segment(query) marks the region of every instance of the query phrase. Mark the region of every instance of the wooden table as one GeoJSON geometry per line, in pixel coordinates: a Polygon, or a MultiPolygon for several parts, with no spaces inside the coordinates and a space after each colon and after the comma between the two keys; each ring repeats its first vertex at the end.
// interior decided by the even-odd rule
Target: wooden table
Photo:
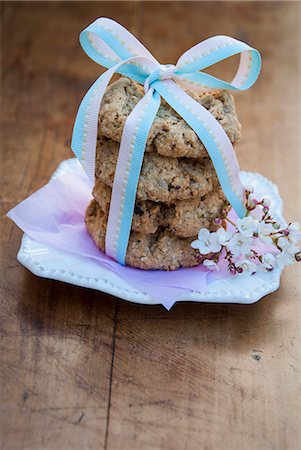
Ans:
{"type": "MultiPolygon", "coordinates": [[[[44,184],[61,160],[71,156],[70,137],[74,118],[80,99],[102,69],[87,58],[78,45],[78,33],[98,16],[109,16],[121,22],[140,38],[162,63],[174,62],[183,51],[210,35],[226,34],[246,40],[262,52],[264,64],[261,77],[252,89],[236,96],[237,109],[244,128],[242,141],[237,150],[241,167],[246,170],[259,171],[277,183],[284,201],[286,218],[300,221],[300,3],[289,2],[153,3],[77,2],[51,3],[3,2],[1,10],[2,53],[1,230],[1,450],[56,450],[104,449],[109,450],[149,450],[300,449],[300,267],[289,267],[283,275],[281,289],[253,306],[193,304],[177,304],[169,313],[162,307],[146,307],[124,302],[105,294],[35,277],[17,263],[16,256],[22,232],[4,216],[10,208],[44,184]]],[[[226,62],[222,72],[231,74],[232,66],[226,62]]]]}

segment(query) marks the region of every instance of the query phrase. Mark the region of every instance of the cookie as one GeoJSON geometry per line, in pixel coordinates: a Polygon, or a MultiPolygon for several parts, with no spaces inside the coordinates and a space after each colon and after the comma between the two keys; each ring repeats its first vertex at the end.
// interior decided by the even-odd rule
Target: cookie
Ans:
{"type": "Polygon", "coordinates": [[[216,231],[218,227],[215,223],[215,219],[224,217],[230,209],[229,203],[227,202],[221,189],[212,192],[201,198],[180,201],[166,209],[166,212],[164,217],[163,226],[177,236],[184,237],[188,237],[192,238],[196,236],[201,228],[207,228],[211,231],[216,231]]]}
{"type": "MultiPolygon", "coordinates": [[[[192,239],[175,237],[171,232],[158,230],[156,233],[144,235],[136,232],[131,232],[125,260],[127,265],[145,270],[155,269],[162,270],[174,270],[183,267],[191,267],[200,264],[205,257],[200,255],[199,252],[190,246],[192,239]]],[[[98,247],[103,251],[105,250],[106,216],[96,201],[92,200],[86,211],[86,225],[89,233],[92,237],[98,247]]]]}
{"type": "MultiPolygon", "coordinates": [[[[161,213],[162,203],[158,203],[150,201],[144,201],[135,203],[133,218],[131,227],[133,231],[137,231],[142,234],[151,234],[156,232],[158,228],[161,224],[163,220],[163,214],[161,213]]],[[[99,180],[97,180],[93,190],[93,195],[96,200],[99,204],[106,217],[108,217],[110,205],[111,193],[111,188],[106,185],[99,180]]]]}
{"type": "MultiPolygon", "coordinates": [[[[156,152],[162,156],[200,158],[207,155],[207,152],[196,134],[182,118],[161,98],[161,105],[150,131],[149,136],[147,141],[146,152],[156,152]]],[[[126,119],[134,107],[144,95],[143,86],[125,77],[121,77],[108,88],[103,98],[99,116],[99,127],[98,129],[99,137],[106,137],[120,143],[123,128],[126,119]]],[[[233,97],[229,92],[222,90],[217,90],[199,94],[201,93],[189,92],[192,97],[208,110],[224,129],[233,144],[239,141],[241,134],[241,126],[237,117],[233,97]]]]}
{"type": "MultiPolygon", "coordinates": [[[[145,153],[137,191],[137,199],[142,201],[149,200],[160,202],[164,202],[169,204],[175,201],[195,198],[199,198],[209,193],[219,185],[217,176],[210,157],[198,158],[173,158],[164,156],[154,153],[145,153]]],[[[96,180],[99,179],[112,188],[119,149],[119,144],[111,140],[103,140],[98,140],[96,152],[96,166],[95,170],[96,180]]]]}
{"type": "MultiPolygon", "coordinates": [[[[161,202],[145,201],[137,201],[135,205],[131,229],[144,235],[156,233],[159,227],[166,229],[176,236],[183,237],[193,237],[197,235],[200,228],[204,227],[209,229],[214,232],[217,227],[214,221],[215,218],[219,218],[224,215],[224,211],[228,212],[230,207],[224,196],[223,191],[219,189],[200,198],[189,200],[177,201],[173,204],[167,205],[161,202]]],[[[111,189],[98,179],[93,190],[93,196],[99,204],[106,217],[108,217],[111,195],[111,189]]]]}

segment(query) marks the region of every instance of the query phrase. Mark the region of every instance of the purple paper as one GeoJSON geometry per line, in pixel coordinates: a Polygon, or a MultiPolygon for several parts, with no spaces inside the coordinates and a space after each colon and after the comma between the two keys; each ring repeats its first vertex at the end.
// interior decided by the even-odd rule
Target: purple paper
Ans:
{"type": "Polygon", "coordinates": [[[91,199],[91,187],[87,177],[79,163],[73,161],[71,165],[66,165],[63,172],[14,208],[7,214],[24,232],[32,238],[46,245],[87,258],[94,258],[102,267],[106,267],[131,284],[135,289],[149,294],[161,302],[169,310],[180,295],[191,291],[204,292],[211,278],[210,272],[202,266],[186,269],[179,269],[175,271],[146,271],[121,265],[107,256],[97,248],[86,229],[84,219],[86,209],[91,199]]]}

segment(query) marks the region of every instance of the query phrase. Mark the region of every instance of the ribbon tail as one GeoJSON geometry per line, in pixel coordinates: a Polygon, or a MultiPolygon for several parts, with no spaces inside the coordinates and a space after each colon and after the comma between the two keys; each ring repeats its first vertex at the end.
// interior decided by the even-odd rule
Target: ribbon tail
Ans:
{"type": "Polygon", "coordinates": [[[209,111],[187,94],[171,80],[153,82],[154,88],[167,102],[187,123],[196,133],[206,148],[216,171],[221,186],[227,199],[240,218],[245,216],[246,212],[245,203],[245,189],[240,179],[240,170],[234,149],[230,140],[222,127],[209,111]]]}
{"type": "Polygon", "coordinates": [[[127,119],[124,126],[115,173],[106,234],[106,254],[110,256],[121,264],[125,264],[125,257],[129,239],[138,183],[142,165],[146,143],[150,129],[159,109],[161,99],[159,94],[151,88],[135,107],[127,119]]]}
{"type": "MultiPolygon", "coordinates": [[[[85,95],[79,107],[75,122],[73,131],[71,147],[76,156],[87,174],[92,185],[94,183],[95,163],[96,147],[98,127],[98,117],[102,99],[106,89],[111,79],[115,72],[119,73],[123,65],[127,66],[131,63],[144,64],[145,69],[149,71],[154,68],[155,63],[146,57],[140,56],[134,56],[117,64],[109,69],[96,80],[85,95]]],[[[144,76],[144,80],[148,75],[147,71],[144,76]]]]}
{"type": "Polygon", "coordinates": [[[71,147],[77,158],[80,162],[87,175],[92,185],[94,183],[95,161],[96,146],[98,127],[98,118],[101,102],[106,89],[110,81],[118,66],[114,66],[101,75],[93,84],[85,95],[79,107],[74,126],[72,138],[71,147]]]}

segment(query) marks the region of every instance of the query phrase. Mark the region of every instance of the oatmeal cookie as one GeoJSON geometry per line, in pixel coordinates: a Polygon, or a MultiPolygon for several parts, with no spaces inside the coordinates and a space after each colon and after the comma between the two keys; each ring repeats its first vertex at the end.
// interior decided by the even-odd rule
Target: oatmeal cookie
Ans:
{"type": "MultiPolygon", "coordinates": [[[[126,255],[126,264],[130,266],[146,270],[154,269],[163,270],[174,270],[183,267],[191,267],[200,264],[204,257],[200,255],[198,251],[192,248],[190,238],[181,238],[173,236],[171,232],[158,230],[156,233],[145,235],[135,232],[131,233],[126,255]]],[[[103,251],[105,250],[106,217],[102,210],[96,201],[92,200],[86,212],[86,225],[89,233],[92,237],[98,247],[103,251]]]]}
{"type": "MultiPolygon", "coordinates": [[[[152,200],[158,202],[172,203],[177,200],[182,200],[194,198],[199,198],[209,193],[219,185],[217,176],[210,157],[198,158],[172,158],[153,153],[154,154],[145,153],[137,191],[137,200],[152,200]]],[[[100,180],[112,188],[119,149],[119,144],[111,140],[103,140],[98,140],[96,152],[96,167],[95,171],[96,179],[100,180]]]]}
{"type": "MultiPolygon", "coordinates": [[[[204,227],[214,231],[218,228],[213,219],[223,217],[223,210],[228,211],[230,207],[221,189],[217,189],[203,197],[190,200],[177,201],[173,204],[167,205],[161,202],[145,201],[137,201],[135,205],[131,229],[142,234],[152,234],[157,232],[158,228],[163,228],[171,232],[176,236],[183,237],[193,237],[197,235],[200,228],[204,227]]],[[[108,217],[111,195],[111,189],[98,179],[93,190],[93,196],[99,204],[106,217],[108,217]]]]}
{"type": "MultiPolygon", "coordinates": [[[[162,207],[163,203],[158,203],[151,201],[143,201],[141,202],[136,202],[134,209],[134,211],[131,228],[133,231],[137,231],[141,234],[150,234],[155,233],[162,222],[162,214],[160,211],[162,207]]],[[[93,191],[93,195],[96,200],[99,204],[106,217],[108,217],[110,205],[111,195],[111,188],[106,185],[99,180],[97,180],[94,187],[93,191]]]]}
{"type": "MultiPolygon", "coordinates": [[[[196,134],[182,118],[166,103],[164,99],[161,99],[161,105],[150,131],[147,143],[146,152],[156,152],[161,155],[173,157],[184,157],[199,158],[207,155],[207,152],[196,134]]],[[[143,86],[125,77],[121,77],[108,88],[103,98],[99,116],[99,125],[98,129],[99,137],[106,137],[120,143],[123,128],[126,119],[134,107],[144,95],[143,86]]],[[[241,133],[241,126],[237,117],[233,97],[230,93],[224,90],[217,90],[203,93],[188,92],[192,97],[208,110],[224,129],[233,144],[239,141],[241,133]]]]}

